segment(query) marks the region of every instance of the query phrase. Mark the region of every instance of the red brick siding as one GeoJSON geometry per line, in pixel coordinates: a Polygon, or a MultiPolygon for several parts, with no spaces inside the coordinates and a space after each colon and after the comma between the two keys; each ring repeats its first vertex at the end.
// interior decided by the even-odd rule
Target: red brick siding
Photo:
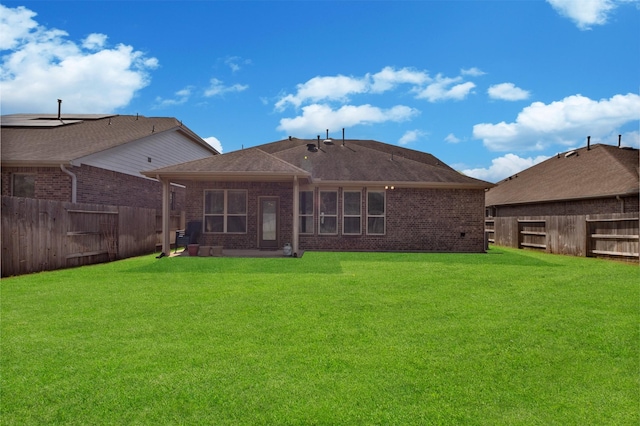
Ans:
{"type": "MultiPolygon", "coordinates": [[[[162,187],[159,182],[143,178],[89,166],[84,165],[80,167],[66,167],[69,171],[75,174],[77,178],[77,203],[83,203],[100,204],[161,209],[162,203],[162,187]]],[[[72,198],[72,189],[71,178],[58,167],[50,168],[2,168],[2,195],[11,195],[11,173],[35,173],[35,198],[70,202],[72,198]]],[[[185,189],[173,186],[172,191],[176,192],[176,210],[180,210],[184,207],[185,189]]]]}
{"type": "Polygon", "coordinates": [[[12,174],[35,174],[35,198],[62,201],[71,201],[71,178],[58,167],[46,167],[38,168],[18,167],[2,168],[2,195],[11,196],[12,174]]]}
{"type": "MultiPolygon", "coordinates": [[[[362,235],[342,235],[342,189],[338,193],[338,235],[318,235],[318,207],[315,203],[315,235],[300,234],[299,249],[306,250],[373,251],[430,251],[453,252],[484,252],[484,190],[398,189],[387,191],[386,200],[386,235],[366,235],[366,189],[362,189],[362,235]]],[[[190,182],[187,186],[186,221],[203,221],[204,189],[248,189],[248,233],[243,235],[204,234],[201,243],[207,245],[221,245],[230,249],[252,249],[258,247],[258,200],[260,196],[278,196],[280,200],[279,246],[292,241],[292,231],[293,185],[281,183],[251,183],[247,182],[227,183],[190,182]]],[[[314,192],[317,201],[318,189],[314,192]]]]}

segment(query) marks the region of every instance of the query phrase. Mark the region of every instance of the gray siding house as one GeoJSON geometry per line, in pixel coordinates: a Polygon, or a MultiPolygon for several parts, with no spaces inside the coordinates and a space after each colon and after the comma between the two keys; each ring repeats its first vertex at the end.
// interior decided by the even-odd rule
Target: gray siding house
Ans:
{"type": "MultiPolygon", "coordinates": [[[[218,155],[217,151],[175,118],[165,117],[146,117],[138,115],[79,114],[47,115],[43,114],[15,114],[0,117],[1,137],[2,195],[85,203],[118,205],[161,209],[161,185],[155,178],[142,175],[142,171],[218,155]]],[[[172,186],[171,196],[174,209],[180,209],[184,199],[184,187],[172,186]]]]}

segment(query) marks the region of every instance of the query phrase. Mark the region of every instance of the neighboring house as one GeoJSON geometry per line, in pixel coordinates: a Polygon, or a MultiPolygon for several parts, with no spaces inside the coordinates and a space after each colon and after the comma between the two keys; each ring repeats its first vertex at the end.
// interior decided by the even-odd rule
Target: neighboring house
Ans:
{"type": "MultiPolygon", "coordinates": [[[[166,191],[171,181],[187,187],[186,220],[201,223],[203,245],[222,245],[226,249],[277,249],[290,242],[294,256],[304,250],[375,251],[483,252],[485,248],[484,229],[484,193],[492,184],[462,175],[430,154],[370,140],[304,140],[291,137],[284,140],[217,156],[145,172],[146,177],[157,176],[163,183],[166,191]]],[[[168,253],[169,245],[167,239],[163,244],[163,252],[168,253]]]]}
{"type": "MultiPolygon", "coordinates": [[[[157,117],[147,117],[136,115],[63,114],[55,115],[15,114],[0,117],[1,135],[2,195],[85,203],[117,205],[160,209],[162,205],[162,185],[152,176],[143,176],[141,171],[213,156],[219,153],[175,118],[157,117]]],[[[179,210],[184,199],[184,187],[173,186],[169,195],[173,210],[179,210]]]]}
{"type": "Polygon", "coordinates": [[[639,153],[638,149],[599,144],[595,144],[560,154],[508,178],[500,182],[486,193],[487,216],[494,217],[532,216],[549,215],[586,215],[639,212],[639,153]]]}

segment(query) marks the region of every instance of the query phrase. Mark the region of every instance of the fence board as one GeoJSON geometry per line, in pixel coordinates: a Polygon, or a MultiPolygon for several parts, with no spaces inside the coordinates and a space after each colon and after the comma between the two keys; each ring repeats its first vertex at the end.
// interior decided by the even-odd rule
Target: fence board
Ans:
{"type": "Polygon", "coordinates": [[[155,252],[156,239],[156,210],[147,209],[87,204],[77,204],[46,200],[42,200],[3,196],[1,216],[2,255],[1,273],[2,277],[89,264],[107,261],[116,258],[123,258],[155,252]],[[117,251],[110,258],[107,229],[112,229],[119,233],[115,235],[117,251]]]}
{"type": "Polygon", "coordinates": [[[544,216],[508,217],[492,217],[486,219],[487,227],[493,230],[493,239],[496,245],[517,248],[524,247],[542,249],[550,253],[554,253],[578,256],[586,256],[599,255],[640,258],[639,249],[639,222],[637,213],[623,213],[619,214],[544,216]],[[542,229],[542,222],[547,225],[542,229]]]}

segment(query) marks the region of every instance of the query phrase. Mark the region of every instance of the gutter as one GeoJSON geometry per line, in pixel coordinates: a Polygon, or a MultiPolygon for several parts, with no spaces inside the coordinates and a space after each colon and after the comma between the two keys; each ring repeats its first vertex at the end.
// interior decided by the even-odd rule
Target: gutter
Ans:
{"type": "Polygon", "coordinates": [[[76,204],[77,200],[77,176],[73,173],[67,169],[65,168],[64,164],[60,164],[60,169],[66,174],[71,177],[72,187],[72,191],[71,202],[76,204]]]}

